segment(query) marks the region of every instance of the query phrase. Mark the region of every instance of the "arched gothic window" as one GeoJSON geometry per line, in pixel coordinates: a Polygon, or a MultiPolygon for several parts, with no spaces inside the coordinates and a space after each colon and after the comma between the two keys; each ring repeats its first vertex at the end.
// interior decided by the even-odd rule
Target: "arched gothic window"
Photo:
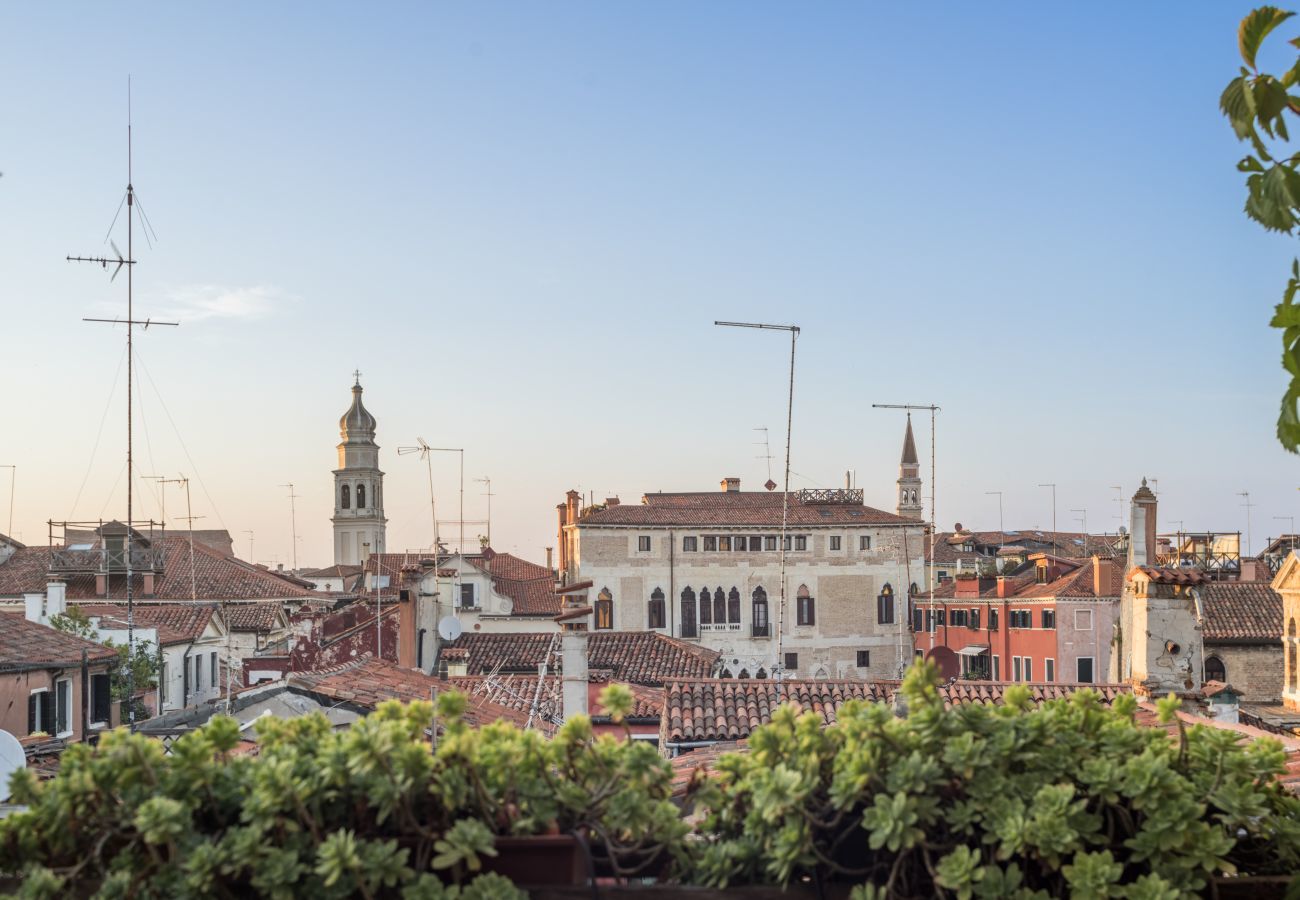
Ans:
{"type": "Polygon", "coordinates": [[[797,608],[797,625],[806,626],[815,625],[815,601],[806,585],[800,585],[796,592],[797,608]]]}
{"type": "Polygon", "coordinates": [[[350,485],[345,484],[341,486],[341,499],[340,504],[342,509],[350,509],[351,503],[350,501],[351,497],[350,485]]]}
{"type": "Polygon", "coordinates": [[[766,680],[768,676],[766,670],[762,668],[759,668],[755,676],[756,680],[766,680]]]}
{"type": "Polygon", "coordinates": [[[598,594],[594,609],[595,613],[595,628],[599,630],[607,630],[612,629],[612,595],[607,588],[603,588],[598,594]]]}
{"type": "Polygon", "coordinates": [[[737,678],[744,680],[749,680],[751,676],[747,669],[742,669],[739,674],[737,678]]]}
{"type": "Polygon", "coordinates": [[[877,599],[878,624],[893,624],[895,620],[894,617],[894,599],[892,586],[886,582],[877,599]]]}
{"type": "Polygon", "coordinates": [[[727,612],[728,618],[728,622],[732,624],[739,624],[741,620],[741,609],[740,594],[737,588],[733,585],[728,594],[728,607],[727,612]]]}
{"type": "Polygon", "coordinates": [[[752,608],[751,612],[752,636],[757,637],[765,637],[769,636],[768,602],[765,590],[760,586],[755,589],[752,594],[752,608]]]}
{"type": "Polygon", "coordinates": [[[720,674],[720,678],[727,679],[733,678],[733,676],[729,669],[724,668],[720,674]]]}
{"type": "Polygon", "coordinates": [[[681,633],[683,637],[693,637],[697,636],[696,617],[696,593],[688,586],[683,589],[681,596],[681,633]]]}
{"type": "Polygon", "coordinates": [[[1216,656],[1210,656],[1205,659],[1204,672],[1206,681],[1216,681],[1226,683],[1226,669],[1222,660],[1216,656]]]}
{"type": "Polygon", "coordinates": [[[699,601],[699,621],[701,625],[711,625],[713,621],[712,612],[711,596],[709,591],[706,587],[701,589],[699,601]]]}
{"type": "Polygon", "coordinates": [[[715,588],[713,603],[713,617],[715,624],[725,624],[727,620],[726,595],[724,593],[722,587],[715,588]]]}
{"type": "Polygon", "coordinates": [[[366,508],[366,491],[364,483],[357,486],[357,508],[362,509],[366,508]]]}
{"type": "Polygon", "coordinates": [[[662,590],[656,586],[651,595],[648,607],[648,628],[653,629],[665,628],[665,596],[662,590]]]}

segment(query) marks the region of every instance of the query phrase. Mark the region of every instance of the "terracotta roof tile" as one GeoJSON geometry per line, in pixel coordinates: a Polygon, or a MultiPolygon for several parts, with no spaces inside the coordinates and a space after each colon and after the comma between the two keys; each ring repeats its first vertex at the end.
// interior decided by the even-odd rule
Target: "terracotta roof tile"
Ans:
{"type": "MultiPolygon", "coordinates": [[[[158,629],[160,642],[165,646],[197,640],[207,628],[213,618],[215,607],[211,605],[190,603],[158,604],[141,602],[133,604],[133,617],[135,626],[158,629]]],[[[127,619],[127,608],[125,603],[70,603],[88,617],[98,617],[103,625],[124,627],[127,619]]]]}
{"type": "MultiPolygon", "coordinates": [[[[495,703],[527,713],[531,710],[535,699],[538,704],[538,713],[548,718],[562,716],[560,675],[549,674],[538,691],[538,676],[521,674],[500,674],[492,678],[484,676],[461,676],[448,679],[450,684],[472,696],[481,696],[495,703]]],[[[657,719],[661,716],[664,703],[664,689],[632,684],[627,684],[635,699],[631,718],[657,719]]],[[[597,701],[588,709],[593,718],[601,718],[607,714],[597,701]]],[[[609,680],[598,673],[592,673],[590,680],[594,682],[609,680]]]]}
{"type": "MultiPolygon", "coordinates": [[[[296,599],[322,596],[283,577],[233,557],[226,557],[197,542],[194,548],[194,586],[197,599],[209,601],[252,599],[296,599]]],[[[18,597],[25,593],[43,592],[49,577],[52,547],[30,547],[15,552],[11,558],[0,565],[0,597],[18,597]]],[[[192,599],[189,542],[182,536],[168,535],[153,541],[153,546],[162,549],[164,554],[163,571],[156,578],[153,600],[188,601],[192,599]]],[[[61,578],[66,582],[68,600],[125,600],[125,579],[120,576],[111,577],[108,597],[96,596],[94,575],[77,575],[61,578]]],[[[143,576],[136,575],[133,582],[136,599],[143,595],[143,576]]]]}
{"type": "MultiPolygon", "coordinates": [[[[588,646],[589,666],[593,669],[608,669],[617,680],[656,687],[676,678],[708,677],[721,653],[654,632],[630,632],[596,631],[590,633],[588,646]]],[[[465,648],[470,653],[469,674],[480,675],[494,671],[535,673],[553,646],[559,648],[559,633],[473,633],[463,635],[446,646],[465,648]]],[[[550,658],[552,669],[559,670],[559,652],[550,658]]]]}
{"type": "Polygon", "coordinates": [[[1203,612],[1203,636],[1205,640],[1255,640],[1280,645],[1283,631],[1283,602],[1281,596],[1266,582],[1210,582],[1199,586],[1203,612]]]}
{"type": "MultiPolygon", "coordinates": [[[[644,495],[642,504],[621,504],[590,512],[579,519],[579,527],[590,525],[633,526],[760,527],[779,528],[782,520],[783,492],[735,491],[652,493],[644,495]]],[[[798,492],[791,491],[787,523],[794,527],[842,525],[918,525],[917,520],[899,516],[857,503],[803,503],[798,492]]]]}
{"type": "Polygon", "coordinates": [[[14,671],[80,665],[83,649],[91,661],[115,659],[118,653],[112,648],[62,632],[50,627],[29,621],[19,613],[11,613],[0,620],[0,671],[14,671]]]}

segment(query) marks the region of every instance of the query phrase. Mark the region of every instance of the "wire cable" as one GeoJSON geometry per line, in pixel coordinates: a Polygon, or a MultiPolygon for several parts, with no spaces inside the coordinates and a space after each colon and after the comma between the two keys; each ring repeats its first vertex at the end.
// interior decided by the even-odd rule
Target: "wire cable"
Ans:
{"type": "Polygon", "coordinates": [[[116,373],[108,396],[85,472],[73,503],[71,516],[75,519],[79,502],[91,473],[96,455],[101,441],[104,428],[116,389],[126,357],[126,350],[124,346],[116,373]]]}

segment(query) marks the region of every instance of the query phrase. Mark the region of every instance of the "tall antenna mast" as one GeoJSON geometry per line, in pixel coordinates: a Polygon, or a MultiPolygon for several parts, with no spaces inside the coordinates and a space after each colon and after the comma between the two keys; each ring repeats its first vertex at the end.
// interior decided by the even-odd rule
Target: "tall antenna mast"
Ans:
{"type": "Polygon", "coordinates": [[[294,492],[294,483],[280,485],[289,489],[289,496],[291,507],[291,533],[293,545],[292,550],[292,558],[294,571],[296,572],[298,568],[296,549],[297,542],[296,527],[296,511],[295,500],[299,497],[294,492]]]}
{"type": "MultiPolygon", "coordinates": [[[[484,496],[487,496],[487,517],[486,532],[487,545],[491,547],[491,499],[494,495],[491,489],[491,481],[490,477],[486,476],[482,478],[474,479],[475,482],[485,483],[486,488],[484,496]]],[[[464,552],[462,546],[462,553],[464,552]]]]}
{"type": "MultiPolygon", "coordinates": [[[[178,326],[178,322],[155,321],[150,319],[135,320],[133,306],[133,273],[136,262],[133,255],[133,224],[136,204],[133,183],[131,102],[131,82],[128,76],[128,178],[125,201],[127,208],[128,249],[125,258],[109,238],[115,258],[67,256],[68,261],[97,263],[106,270],[109,264],[116,264],[110,281],[114,280],[124,266],[127,271],[127,315],[125,319],[83,318],[83,321],[127,325],[127,510],[125,554],[127,617],[127,640],[128,658],[134,661],[133,548],[134,539],[133,518],[133,365],[134,361],[133,342],[134,327],[140,326],[147,330],[150,325],[178,326]]],[[[128,728],[134,729],[135,719],[134,694],[134,665],[127,665],[128,728]]]]}

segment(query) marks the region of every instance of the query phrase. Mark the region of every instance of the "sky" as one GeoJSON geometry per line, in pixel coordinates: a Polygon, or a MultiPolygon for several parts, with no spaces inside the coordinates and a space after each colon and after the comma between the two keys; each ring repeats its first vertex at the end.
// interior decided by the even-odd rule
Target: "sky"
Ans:
{"type": "MultiPolygon", "coordinates": [[[[872,403],[937,404],[936,495],[939,526],[999,527],[998,496],[1007,528],[1050,527],[1055,482],[1057,526],[1112,532],[1141,477],[1158,480],[1160,529],[1248,530],[1256,549],[1297,515],[1297,462],[1273,437],[1283,378],[1278,334],[1266,326],[1297,250],[1295,238],[1268,234],[1242,215],[1241,147],[1216,107],[1223,85],[1237,73],[1236,24],[1250,4],[1043,4],[489,3],[24,5],[0,33],[0,363],[7,377],[0,468],[0,522],[14,475],[14,537],[41,544],[50,520],[125,517],[125,329],[81,320],[125,314],[125,279],[64,257],[102,254],[126,183],[127,79],[132,78],[133,182],[157,240],[135,240],[135,314],[181,322],[137,333],[136,517],[161,516],[156,475],[190,477],[195,527],[229,529],[242,556],[288,565],[304,566],[331,565],[332,471],[354,368],[379,427],[390,551],[430,546],[426,465],[396,448],[417,442],[464,448],[466,533],[485,534],[489,497],[493,546],[540,562],[555,541],[556,507],[568,489],[635,502],[647,491],[712,490],[729,474],[754,488],[782,473],[789,359],[784,334],[715,328],[714,319],[798,324],[790,487],[840,486],[851,469],[869,504],[893,510],[904,415],[872,403]]],[[[438,519],[457,519],[457,454],[433,458],[438,519]]],[[[1283,27],[1263,61],[1279,68],[1299,27],[1283,27]]],[[[170,528],[183,528],[184,494],[172,485],[165,499],[170,528]]],[[[928,416],[915,423],[923,457],[931,444],[928,416]]],[[[126,248],[124,215],[111,238],[126,248]]]]}

